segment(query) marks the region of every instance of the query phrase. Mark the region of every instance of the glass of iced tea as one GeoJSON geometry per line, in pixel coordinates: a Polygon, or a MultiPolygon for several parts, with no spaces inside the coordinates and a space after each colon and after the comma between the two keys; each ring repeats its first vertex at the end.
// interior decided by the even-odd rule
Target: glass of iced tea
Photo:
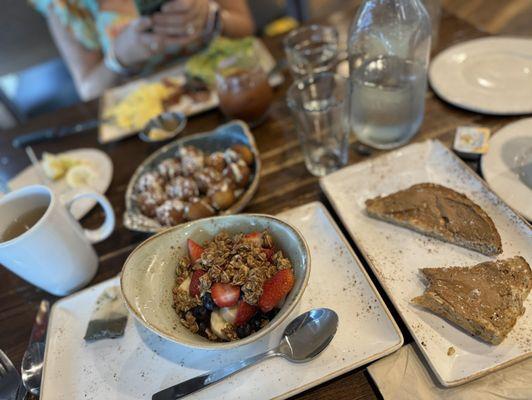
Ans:
{"type": "Polygon", "coordinates": [[[256,57],[244,56],[226,58],[219,63],[216,74],[216,84],[219,100],[219,107],[226,117],[233,119],[240,119],[246,122],[251,126],[255,126],[261,123],[265,118],[273,98],[273,92],[268,80],[268,76],[257,61],[256,57]]]}

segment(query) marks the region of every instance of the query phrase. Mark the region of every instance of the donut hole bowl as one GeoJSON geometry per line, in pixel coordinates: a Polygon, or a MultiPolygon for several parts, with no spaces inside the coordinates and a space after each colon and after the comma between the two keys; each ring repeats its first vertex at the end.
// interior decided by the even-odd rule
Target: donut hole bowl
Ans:
{"type": "Polygon", "coordinates": [[[123,222],[125,227],[131,230],[147,233],[157,233],[169,227],[162,224],[154,217],[149,217],[142,212],[136,188],[141,177],[147,173],[155,171],[162,162],[176,156],[182,147],[191,146],[200,150],[206,154],[210,154],[218,151],[222,152],[236,145],[246,146],[251,152],[254,158],[249,168],[249,178],[246,185],[241,190],[242,192],[229,207],[218,211],[215,215],[227,215],[239,213],[249,202],[258,188],[261,165],[260,157],[253,136],[244,122],[236,120],[220,126],[213,131],[191,135],[172,142],[162,147],[147,158],[136,170],[129,181],[125,196],[126,209],[123,216],[123,222]]]}

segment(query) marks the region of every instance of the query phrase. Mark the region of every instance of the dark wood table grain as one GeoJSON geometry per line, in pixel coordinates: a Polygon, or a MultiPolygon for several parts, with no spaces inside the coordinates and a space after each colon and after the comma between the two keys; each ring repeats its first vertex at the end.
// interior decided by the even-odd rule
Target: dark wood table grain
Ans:
{"type": "MultiPolygon", "coordinates": [[[[293,123],[285,103],[285,93],[289,80],[277,90],[269,118],[265,123],[253,130],[264,163],[258,192],[244,211],[275,214],[287,209],[315,200],[321,201],[334,213],[318,186],[318,180],[306,171],[293,123]]],[[[106,194],[110,200],[118,217],[116,229],[109,239],[96,245],[100,263],[98,272],[91,285],[115,276],[120,271],[123,262],[132,249],[148,236],[129,231],[122,226],[121,217],[124,210],[124,193],[130,177],[138,165],[157,148],[133,137],[116,143],[102,145],[98,144],[96,131],[33,146],[38,156],[44,151],[55,153],[79,147],[96,147],[107,153],[114,163],[114,176],[110,187],[106,194]]],[[[28,340],[39,301],[44,298],[54,301],[56,298],[30,285],[0,266],[0,348],[5,351],[15,364],[19,365],[28,340]]],[[[96,100],[38,118],[13,130],[0,133],[0,179],[9,179],[30,164],[23,150],[13,149],[10,144],[12,138],[23,133],[46,127],[70,124],[96,117],[99,108],[96,100]]],[[[438,138],[447,145],[451,144],[456,127],[462,125],[478,125],[490,127],[495,130],[513,120],[509,117],[489,117],[458,109],[441,101],[429,90],[426,97],[425,117],[420,132],[415,136],[414,141],[438,138]]],[[[364,366],[296,396],[299,399],[366,399],[379,398],[380,394],[367,373],[364,366]]],[[[442,19],[438,51],[452,44],[485,35],[466,22],[449,15],[444,15],[442,19]]],[[[218,110],[190,118],[186,130],[187,134],[210,130],[226,120],[218,110]]],[[[354,14],[352,9],[341,10],[322,20],[345,30],[354,14]]],[[[402,330],[406,343],[412,342],[411,336],[366,264],[366,269],[376,284],[402,330]]],[[[85,227],[96,227],[103,219],[101,209],[94,209],[81,221],[85,227]]],[[[357,152],[357,145],[353,138],[350,148],[350,163],[356,163],[383,153],[375,150],[371,155],[363,155],[357,152]]],[[[281,38],[276,38],[265,41],[275,56],[282,57],[281,38]]],[[[363,259],[353,242],[349,239],[358,256],[363,259]]],[[[472,162],[471,167],[478,172],[478,165],[472,162]]]]}

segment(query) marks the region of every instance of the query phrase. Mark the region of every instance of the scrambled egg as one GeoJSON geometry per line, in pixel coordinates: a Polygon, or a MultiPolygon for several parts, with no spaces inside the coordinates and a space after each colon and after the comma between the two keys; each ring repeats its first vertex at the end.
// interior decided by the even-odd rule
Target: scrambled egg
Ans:
{"type": "Polygon", "coordinates": [[[163,112],[164,112],[163,101],[165,99],[173,93],[174,89],[159,82],[142,84],[126,96],[115,105],[107,109],[104,118],[108,118],[112,120],[112,124],[124,130],[135,131],[142,129],[148,122],[152,118],[163,112]]]}

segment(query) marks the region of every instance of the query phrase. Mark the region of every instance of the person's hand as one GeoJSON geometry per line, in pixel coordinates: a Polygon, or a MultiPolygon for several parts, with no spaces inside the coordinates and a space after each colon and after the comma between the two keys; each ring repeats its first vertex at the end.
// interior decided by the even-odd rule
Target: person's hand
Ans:
{"type": "Polygon", "coordinates": [[[148,31],[153,25],[151,19],[147,17],[141,17],[131,22],[116,38],[112,45],[114,50],[115,55],[120,64],[127,68],[136,67],[143,63],[156,54],[163,54],[165,50],[165,36],[158,33],[148,31]]]}
{"type": "Polygon", "coordinates": [[[154,33],[164,35],[168,37],[167,42],[176,42],[180,44],[184,44],[193,41],[202,35],[209,15],[209,0],[172,0],[163,4],[161,8],[161,12],[155,13],[152,17],[154,33]]]}

